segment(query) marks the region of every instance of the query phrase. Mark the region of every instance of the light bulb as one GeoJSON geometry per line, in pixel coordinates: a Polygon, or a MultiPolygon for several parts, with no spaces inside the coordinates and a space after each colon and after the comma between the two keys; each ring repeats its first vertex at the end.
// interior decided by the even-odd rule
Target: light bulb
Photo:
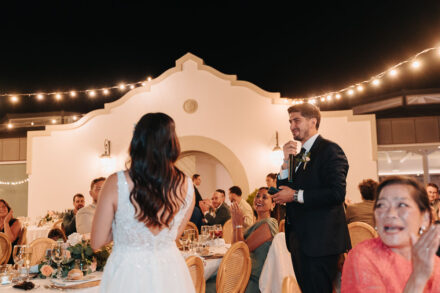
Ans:
{"type": "Polygon", "coordinates": [[[351,88],[348,92],[348,96],[349,94],[350,96],[354,94],[354,92],[351,88]]]}
{"type": "Polygon", "coordinates": [[[62,97],[61,94],[57,93],[55,96],[56,100],[61,100],[62,97]]]}
{"type": "Polygon", "coordinates": [[[380,80],[376,79],[374,79],[372,83],[373,85],[378,86],[380,84],[380,80]]]}
{"type": "Polygon", "coordinates": [[[119,89],[124,90],[125,89],[125,85],[121,83],[119,86],[119,89]]]}
{"type": "Polygon", "coordinates": [[[396,69],[392,69],[389,73],[391,77],[392,76],[393,77],[397,75],[397,73],[398,73],[396,69]]]}
{"type": "Polygon", "coordinates": [[[364,88],[363,87],[362,85],[358,85],[356,89],[360,92],[362,92],[364,88]]]}
{"type": "Polygon", "coordinates": [[[71,91],[70,94],[71,97],[76,97],[76,95],[77,95],[75,91],[71,91]]]}
{"type": "Polygon", "coordinates": [[[338,93],[338,95],[337,93],[335,97],[337,98],[335,99],[340,99],[341,97],[342,96],[338,93]]]}
{"type": "Polygon", "coordinates": [[[147,81],[151,81],[152,79],[153,78],[149,76],[147,79],[147,81]]]}
{"type": "Polygon", "coordinates": [[[54,124],[56,123],[56,119],[52,119],[51,121],[53,125],[54,124]]]}
{"type": "Polygon", "coordinates": [[[421,65],[419,61],[413,61],[411,64],[411,65],[414,69],[418,69],[421,65]]]}
{"type": "Polygon", "coordinates": [[[11,96],[10,98],[11,102],[16,103],[18,102],[18,96],[11,96]]]}
{"type": "Polygon", "coordinates": [[[96,96],[96,92],[93,90],[91,91],[89,91],[89,96],[91,97],[95,97],[96,96]]]}
{"type": "Polygon", "coordinates": [[[134,89],[136,87],[134,85],[130,85],[130,89],[134,89]]]}
{"type": "Polygon", "coordinates": [[[108,89],[104,89],[103,91],[104,95],[108,95],[109,94],[109,90],[108,89]]]}
{"type": "Polygon", "coordinates": [[[42,94],[38,94],[37,97],[38,101],[39,99],[40,101],[44,99],[44,96],[42,94]]]}
{"type": "Polygon", "coordinates": [[[7,127],[10,129],[13,128],[13,124],[12,123],[8,123],[7,127]]]}
{"type": "Polygon", "coordinates": [[[77,120],[77,116],[75,115],[72,117],[73,121],[76,121],[77,120]]]}

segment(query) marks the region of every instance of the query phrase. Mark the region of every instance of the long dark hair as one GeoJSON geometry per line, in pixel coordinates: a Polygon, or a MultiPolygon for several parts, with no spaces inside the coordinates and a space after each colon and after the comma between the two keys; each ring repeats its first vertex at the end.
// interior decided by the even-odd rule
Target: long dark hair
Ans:
{"type": "Polygon", "coordinates": [[[143,116],[136,125],[130,147],[129,151],[131,160],[129,170],[129,174],[134,186],[130,193],[130,199],[135,208],[135,215],[137,220],[146,224],[146,226],[160,226],[164,225],[168,227],[178,209],[185,201],[178,196],[177,188],[183,186],[185,176],[174,164],[180,153],[180,145],[175,130],[175,124],[172,118],[163,113],[148,113],[143,116]]]}

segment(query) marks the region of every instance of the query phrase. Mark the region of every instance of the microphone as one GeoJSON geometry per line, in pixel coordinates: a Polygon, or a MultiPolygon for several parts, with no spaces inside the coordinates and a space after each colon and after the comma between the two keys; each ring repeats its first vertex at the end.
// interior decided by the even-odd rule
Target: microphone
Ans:
{"type": "Polygon", "coordinates": [[[293,154],[289,154],[289,160],[288,177],[288,182],[293,182],[293,176],[295,172],[295,167],[294,156],[293,154]]]}

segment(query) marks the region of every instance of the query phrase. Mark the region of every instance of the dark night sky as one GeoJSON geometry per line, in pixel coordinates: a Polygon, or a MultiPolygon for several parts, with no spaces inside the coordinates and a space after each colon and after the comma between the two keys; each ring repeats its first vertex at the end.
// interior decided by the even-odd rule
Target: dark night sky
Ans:
{"type": "MultiPolygon", "coordinates": [[[[0,4],[0,93],[91,89],[115,85],[122,81],[126,82],[143,80],[150,75],[155,77],[174,65],[175,60],[189,52],[201,57],[207,64],[227,74],[236,74],[239,79],[252,82],[266,90],[280,92],[285,97],[308,96],[342,88],[380,72],[426,48],[440,45],[440,1],[381,1],[301,1],[306,3],[277,4],[272,0],[259,5],[252,1],[206,1],[199,4],[189,1],[182,2],[160,1],[141,4],[131,1],[8,1],[14,4],[0,4]]],[[[50,101],[35,103],[28,98],[13,106],[4,98],[0,99],[0,115],[36,111],[88,111],[109,100],[101,97],[92,101],[85,97],[72,101],[67,99],[57,103],[50,101]]],[[[440,60],[432,59],[420,73],[405,73],[397,81],[365,94],[379,95],[404,88],[440,88],[440,60]]]]}

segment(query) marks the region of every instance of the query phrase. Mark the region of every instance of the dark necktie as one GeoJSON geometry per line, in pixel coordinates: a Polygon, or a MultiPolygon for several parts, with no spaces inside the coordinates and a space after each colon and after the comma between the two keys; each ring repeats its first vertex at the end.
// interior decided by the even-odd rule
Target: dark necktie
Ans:
{"type": "Polygon", "coordinates": [[[296,160],[295,167],[295,172],[297,171],[298,167],[302,162],[302,159],[305,153],[306,153],[306,149],[303,147],[302,146],[300,153],[299,152],[295,158],[296,160]]]}

